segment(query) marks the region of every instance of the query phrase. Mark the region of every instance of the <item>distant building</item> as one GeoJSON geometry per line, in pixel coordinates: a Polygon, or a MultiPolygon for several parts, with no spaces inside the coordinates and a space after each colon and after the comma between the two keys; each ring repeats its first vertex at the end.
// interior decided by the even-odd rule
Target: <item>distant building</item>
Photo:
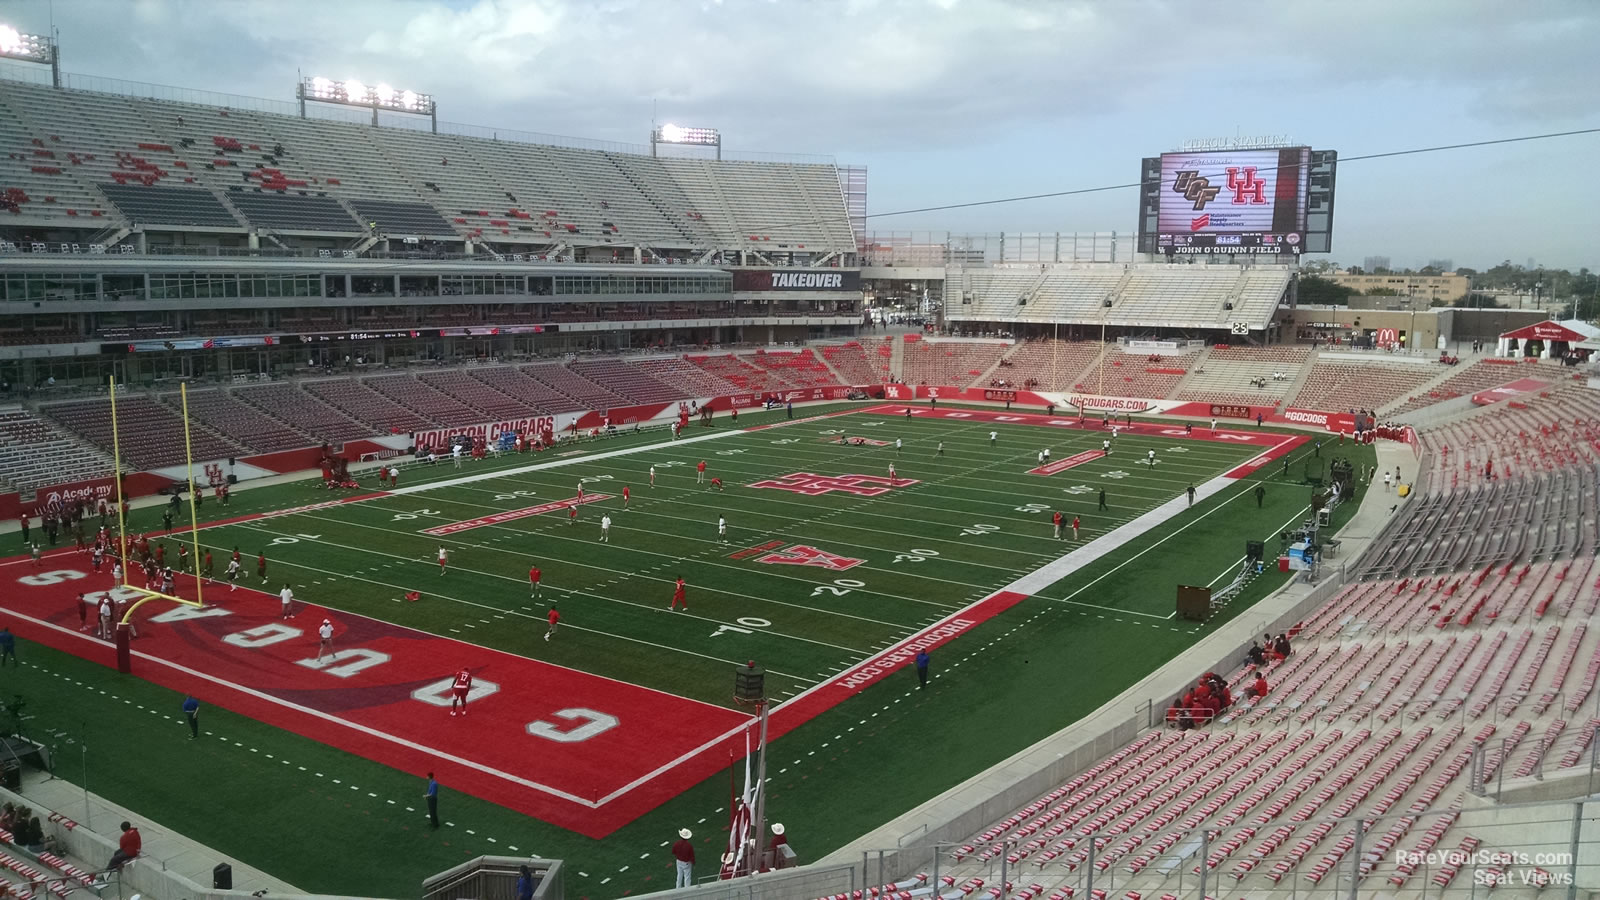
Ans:
{"type": "Polygon", "coordinates": [[[1362,268],[1368,272],[1373,272],[1379,269],[1387,269],[1391,268],[1391,259],[1387,256],[1379,256],[1375,255],[1364,258],[1362,268]]]}
{"type": "Polygon", "coordinates": [[[1466,296],[1471,288],[1468,277],[1450,273],[1432,276],[1399,274],[1377,275],[1341,273],[1323,276],[1334,283],[1350,288],[1359,294],[1367,294],[1380,289],[1393,290],[1399,297],[1410,298],[1412,303],[1420,308],[1426,308],[1439,301],[1445,304],[1454,304],[1466,296]]]}

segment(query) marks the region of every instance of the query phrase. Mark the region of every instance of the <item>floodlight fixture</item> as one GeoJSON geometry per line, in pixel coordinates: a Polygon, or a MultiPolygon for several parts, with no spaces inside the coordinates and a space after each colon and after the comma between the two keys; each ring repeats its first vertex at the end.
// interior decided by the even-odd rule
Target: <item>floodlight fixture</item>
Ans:
{"type": "Polygon", "coordinates": [[[433,130],[437,132],[437,114],[436,105],[431,95],[410,90],[397,90],[385,82],[370,86],[358,79],[335,80],[324,76],[313,76],[302,80],[296,91],[301,116],[305,117],[305,103],[309,101],[369,108],[373,110],[373,125],[377,124],[379,111],[401,112],[429,116],[433,123],[433,130]]]}
{"type": "Polygon", "coordinates": [[[52,71],[52,85],[60,88],[58,46],[50,36],[27,34],[12,26],[0,22],[0,58],[4,58],[49,65],[52,71]]]}
{"type": "Polygon", "coordinates": [[[719,161],[721,154],[721,141],[720,134],[716,129],[699,127],[682,126],[671,123],[667,123],[653,129],[651,133],[652,156],[656,155],[656,144],[671,144],[715,147],[719,161]]]}

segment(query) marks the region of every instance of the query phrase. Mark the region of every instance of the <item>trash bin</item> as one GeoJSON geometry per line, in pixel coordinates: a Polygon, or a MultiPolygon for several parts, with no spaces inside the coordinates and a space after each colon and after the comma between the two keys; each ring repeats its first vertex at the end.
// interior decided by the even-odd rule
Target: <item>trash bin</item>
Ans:
{"type": "Polygon", "coordinates": [[[229,863],[224,862],[216,865],[213,870],[213,888],[216,890],[232,890],[233,885],[231,867],[229,863]]]}

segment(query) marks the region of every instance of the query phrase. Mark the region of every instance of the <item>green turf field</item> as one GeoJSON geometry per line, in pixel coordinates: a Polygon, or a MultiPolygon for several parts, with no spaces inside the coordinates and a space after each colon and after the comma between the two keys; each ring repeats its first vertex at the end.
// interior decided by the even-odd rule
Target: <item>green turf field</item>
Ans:
{"type": "MultiPolygon", "coordinates": [[[[405,469],[401,487],[441,486],[399,496],[209,529],[201,533],[222,567],[225,550],[270,556],[272,589],[285,579],[307,600],[706,701],[730,706],[729,667],[754,657],[770,670],[769,692],[780,701],[1255,455],[1260,448],[1124,434],[1112,455],[1048,477],[1025,474],[1046,445],[1056,460],[1100,446],[1102,434],[1032,426],[853,414],[685,444],[649,434],[594,441],[572,457],[528,456],[405,469]],[[836,492],[813,496],[745,485],[801,472],[885,476],[891,462],[909,484],[872,497],[836,492]],[[419,530],[573,497],[581,479],[588,494],[633,491],[629,510],[618,499],[586,504],[573,525],[562,510],[433,538],[419,530]],[[843,571],[734,558],[738,551],[771,543],[809,546],[861,562],[843,571]],[[1053,539],[1049,512],[1082,519],[1080,541],[1053,539]],[[688,582],[690,612],[664,613],[679,574],[688,582]],[[545,608],[554,601],[564,614],[558,640],[542,641],[545,608]],[[727,484],[721,493],[695,481],[700,459],[727,484]],[[536,562],[544,571],[543,597],[530,597],[526,569],[536,562]],[[830,443],[855,436],[890,442],[884,448],[830,443]],[[601,543],[598,521],[606,511],[614,518],[610,543],[601,543]],[[450,574],[440,577],[434,558],[441,545],[450,553],[450,574]],[[1159,452],[1155,469],[1140,463],[1149,447],[1159,452]],[[410,589],[424,592],[417,604],[400,601],[410,589]],[[511,471],[561,459],[559,467],[511,471]],[[1110,510],[1096,508],[1104,485],[1110,510]]],[[[1088,712],[1281,583],[1276,572],[1259,578],[1224,614],[1203,627],[1170,619],[1174,584],[1224,582],[1236,570],[1246,538],[1267,538],[1303,516],[1310,495],[1300,477],[1325,461],[1296,459],[1286,478],[1277,464],[1258,472],[1269,488],[1261,510],[1242,481],[1057,582],[936,654],[933,691],[914,692],[915,675],[900,672],[775,743],[768,816],[784,822],[804,859],[818,856],[1088,712]]],[[[395,816],[393,803],[421,793],[415,778],[222,711],[211,711],[206,728],[225,740],[182,741],[181,726],[159,727],[136,708],[175,710],[180,697],[63,654],[34,648],[13,685],[29,699],[30,732],[53,735],[71,778],[81,755],[92,789],[312,891],[406,896],[425,875],[496,847],[568,859],[573,896],[609,896],[670,886],[670,860],[661,847],[683,823],[694,826],[711,859],[723,841],[727,778],[714,777],[602,841],[589,840],[470,797],[446,795],[445,817],[454,825],[433,834],[395,816]],[[260,809],[257,820],[221,814],[175,784],[203,785],[227,807],[260,809]],[[261,764],[261,753],[302,761],[307,770],[261,764]]],[[[303,483],[238,492],[227,511],[207,502],[203,518],[284,509],[329,498],[325,490],[303,483]]],[[[1339,453],[1367,466],[1372,450],[1346,446],[1339,453]]],[[[152,528],[160,512],[139,510],[133,527],[152,528]]],[[[778,414],[741,416],[740,426],[783,420],[778,414]]]]}

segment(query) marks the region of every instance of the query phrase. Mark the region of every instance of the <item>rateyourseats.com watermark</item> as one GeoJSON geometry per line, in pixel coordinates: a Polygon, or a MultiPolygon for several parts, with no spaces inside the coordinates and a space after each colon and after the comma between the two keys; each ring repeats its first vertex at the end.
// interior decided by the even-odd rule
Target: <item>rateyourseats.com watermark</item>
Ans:
{"type": "Polygon", "coordinates": [[[1397,863],[1414,868],[1439,868],[1472,869],[1471,876],[1475,884],[1486,886],[1563,886],[1573,884],[1571,869],[1573,858],[1569,852],[1534,852],[1491,850],[1467,852],[1458,849],[1426,852],[1402,851],[1397,855],[1397,863]]]}

